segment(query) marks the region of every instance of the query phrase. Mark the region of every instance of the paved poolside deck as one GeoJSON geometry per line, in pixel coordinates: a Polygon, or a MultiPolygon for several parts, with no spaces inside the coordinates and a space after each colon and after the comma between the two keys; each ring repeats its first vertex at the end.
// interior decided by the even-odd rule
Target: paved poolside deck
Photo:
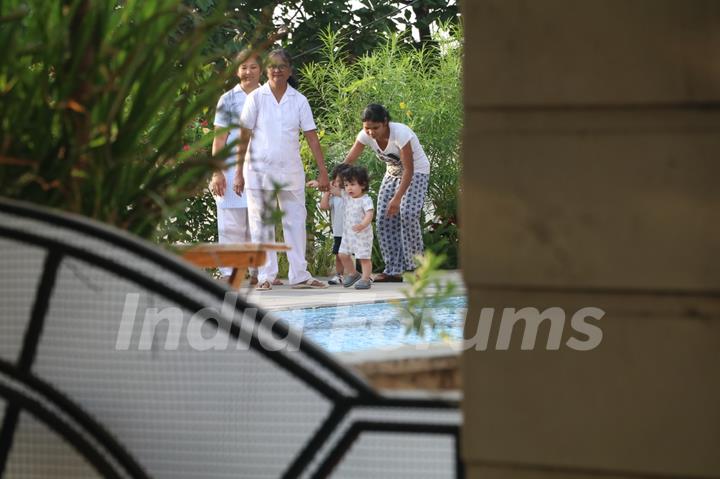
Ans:
{"type": "MultiPolygon", "coordinates": [[[[259,292],[252,289],[247,296],[250,301],[269,310],[279,310],[294,309],[380,302],[396,299],[403,299],[402,289],[409,287],[407,283],[375,283],[370,290],[357,290],[340,286],[330,286],[326,289],[318,290],[301,290],[293,289],[287,285],[287,280],[284,280],[286,284],[281,286],[274,286],[272,290],[259,292]]],[[[440,272],[442,281],[451,281],[457,283],[459,295],[465,293],[461,272],[454,270],[440,272]]],[[[247,284],[243,284],[242,292],[246,292],[247,284]]],[[[327,281],[328,278],[319,277],[322,281],[327,281]]]]}

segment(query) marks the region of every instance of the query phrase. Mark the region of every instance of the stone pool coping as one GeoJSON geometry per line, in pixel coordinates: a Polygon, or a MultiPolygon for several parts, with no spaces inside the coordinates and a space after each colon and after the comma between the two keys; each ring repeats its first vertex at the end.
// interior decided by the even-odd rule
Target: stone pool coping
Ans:
{"type": "Polygon", "coordinates": [[[426,344],[419,348],[418,345],[403,345],[396,348],[358,351],[354,352],[334,353],[339,361],[353,368],[375,387],[379,389],[392,390],[457,391],[461,390],[461,380],[459,364],[461,347],[459,342],[426,344]]]}

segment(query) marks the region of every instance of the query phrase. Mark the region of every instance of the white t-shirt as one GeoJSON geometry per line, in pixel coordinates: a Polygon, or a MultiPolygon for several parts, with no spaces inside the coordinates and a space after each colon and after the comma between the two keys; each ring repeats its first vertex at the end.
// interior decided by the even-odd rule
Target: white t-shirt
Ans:
{"type": "Polygon", "coordinates": [[[430,174],[430,163],[415,133],[405,124],[393,122],[389,122],[389,127],[390,131],[388,143],[384,151],[380,148],[376,140],[372,138],[362,129],[357,136],[357,141],[364,145],[371,147],[379,159],[387,163],[387,173],[393,176],[401,176],[402,172],[402,166],[400,158],[400,150],[410,142],[413,155],[413,159],[414,173],[430,174]]]}
{"type": "Polygon", "coordinates": [[[275,182],[281,184],[283,190],[294,190],[305,189],[305,176],[300,154],[299,133],[316,129],[310,106],[306,98],[289,85],[280,102],[277,102],[267,83],[248,95],[241,114],[240,124],[244,127],[253,131],[243,168],[246,188],[273,190],[275,182]]]}
{"type": "Polygon", "coordinates": [[[345,199],[350,197],[343,189],[341,192],[341,196],[330,195],[330,210],[332,229],[333,236],[343,236],[345,208],[344,210],[345,199]]]}
{"type": "MultiPolygon", "coordinates": [[[[239,129],[240,115],[247,95],[242,89],[239,83],[233,89],[226,92],[221,96],[217,104],[214,122],[214,126],[219,127],[223,127],[236,126],[230,130],[227,140],[228,144],[237,140],[239,133],[239,129]]],[[[234,181],[237,162],[237,146],[234,146],[230,154],[225,161],[228,166],[224,171],[224,175],[226,179],[226,190],[224,196],[214,196],[218,208],[246,208],[247,204],[245,196],[239,196],[233,191],[232,186],[234,181]]]]}

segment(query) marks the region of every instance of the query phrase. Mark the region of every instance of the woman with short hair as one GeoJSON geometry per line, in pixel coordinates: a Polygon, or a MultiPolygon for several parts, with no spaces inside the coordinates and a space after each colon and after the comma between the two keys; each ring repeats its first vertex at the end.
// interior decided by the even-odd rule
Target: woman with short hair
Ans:
{"type": "MultiPolygon", "coordinates": [[[[277,49],[268,54],[266,69],[268,82],[248,96],[241,115],[241,131],[238,154],[238,166],[233,187],[236,193],[246,195],[247,199],[251,238],[253,242],[274,241],[274,226],[267,223],[268,209],[274,207],[276,198],[283,213],[282,220],[284,241],[291,247],[287,254],[289,262],[289,282],[295,289],[326,288],[327,284],[313,278],[308,271],[305,257],[306,239],[305,175],[300,153],[299,133],[303,132],[319,169],[318,188],[322,191],[329,190],[329,180],[310,105],[305,97],[287,83],[293,70],[290,57],[283,49],[277,49]]],[[[265,264],[259,268],[257,289],[261,291],[272,289],[272,283],[278,273],[277,254],[270,251],[265,264]]]]}
{"type": "MultiPolygon", "coordinates": [[[[238,67],[237,74],[239,81],[234,88],[226,92],[219,98],[214,119],[215,130],[226,130],[215,134],[212,145],[212,155],[216,156],[230,143],[235,142],[239,135],[239,122],[242,109],[248,95],[260,86],[260,78],[262,71],[262,63],[258,56],[246,50],[237,55],[237,61],[242,61],[238,67]]],[[[225,161],[226,169],[214,172],[209,187],[216,201],[217,213],[218,241],[219,244],[249,242],[250,238],[246,198],[235,193],[232,187],[235,177],[237,145],[225,161]]],[[[250,270],[251,284],[257,283],[257,271],[254,267],[250,270]]],[[[233,268],[221,268],[220,271],[223,276],[229,277],[233,268]]]]}

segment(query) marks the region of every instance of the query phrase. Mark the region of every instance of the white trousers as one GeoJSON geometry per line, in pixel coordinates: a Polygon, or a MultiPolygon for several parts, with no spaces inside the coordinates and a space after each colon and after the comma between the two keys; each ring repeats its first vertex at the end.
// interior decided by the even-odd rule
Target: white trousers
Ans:
{"type": "MultiPolygon", "coordinates": [[[[218,243],[222,244],[235,243],[243,243],[251,241],[248,220],[248,212],[247,208],[217,208],[218,243]]],[[[222,267],[219,272],[224,276],[230,276],[232,272],[232,268],[222,267]]],[[[250,269],[251,274],[255,274],[255,268],[250,269]]]]}
{"type": "MultiPolygon", "coordinates": [[[[277,206],[277,201],[280,209],[283,213],[282,222],[284,241],[290,248],[287,254],[289,265],[289,284],[301,283],[311,278],[305,257],[306,243],[306,218],[305,193],[303,189],[295,190],[280,190],[277,194],[277,200],[272,190],[252,189],[246,188],[245,193],[247,197],[250,232],[252,242],[275,242],[275,236],[274,227],[272,223],[272,212],[277,206]]],[[[267,262],[258,269],[258,283],[275,280],[278,272],[277,253],[271,250],[267,255],[267,262]]]]}

